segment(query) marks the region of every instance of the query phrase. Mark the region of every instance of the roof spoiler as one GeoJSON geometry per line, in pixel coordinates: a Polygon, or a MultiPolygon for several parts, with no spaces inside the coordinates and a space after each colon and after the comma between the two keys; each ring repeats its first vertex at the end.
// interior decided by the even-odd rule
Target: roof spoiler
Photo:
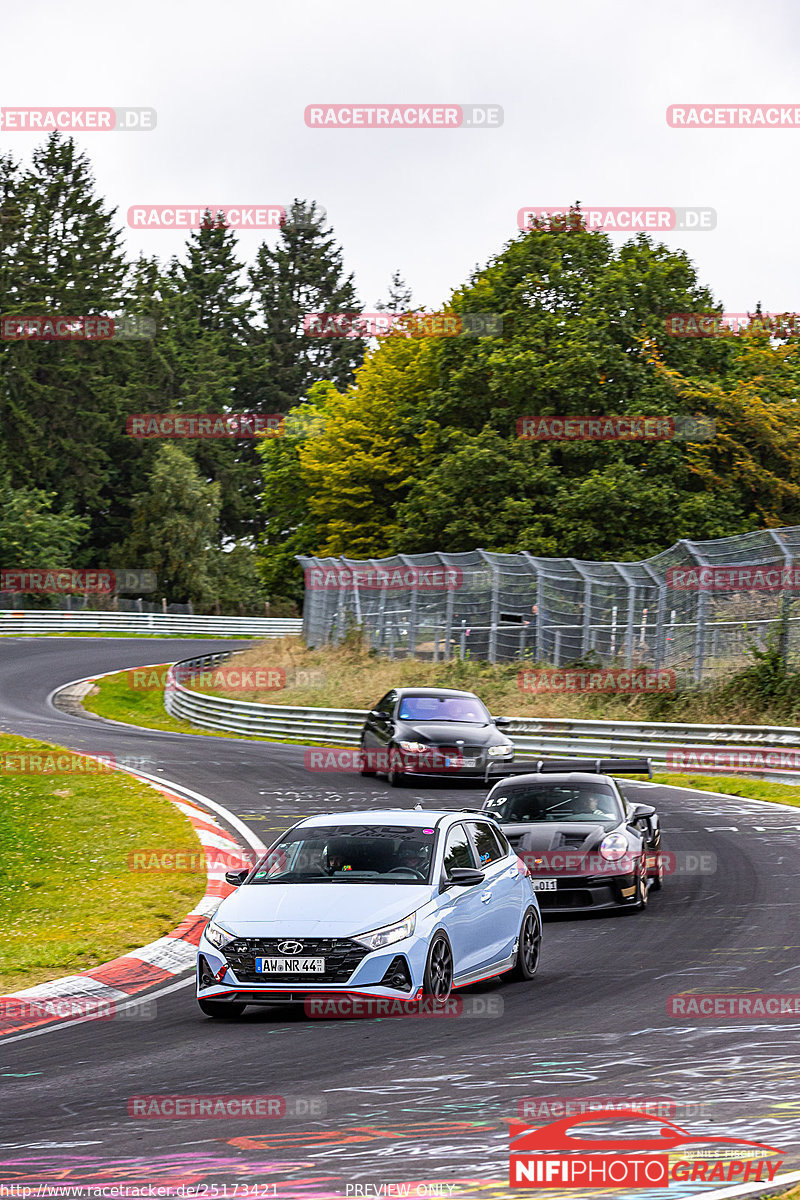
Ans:
{"type": "Polygon", "coordinates": [[[506,764],[499,763],[487,765],[485,776],[485,782],[511,775],[582,772],[602,774],[645,774],[652,779],[651,761],[648,757],[614,758],[575,758],[555,758],[533,759],[506,764]]]}

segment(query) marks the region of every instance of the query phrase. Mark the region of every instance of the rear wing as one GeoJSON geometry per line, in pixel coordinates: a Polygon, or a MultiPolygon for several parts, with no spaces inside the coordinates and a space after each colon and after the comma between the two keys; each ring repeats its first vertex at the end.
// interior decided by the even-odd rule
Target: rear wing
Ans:
{"type": "Polygon", "coordinates": [[[491,763],[487,766],[484,779],[488,783],[507,776],[529,774],[583,772],[614,775],[623,774],[644,774],[652,778],[651,760],[646,757],[634,758],[605,758],[597,759],[577,758],[555,758],[533,759],[506,764],[500,763],[491,763]]]}

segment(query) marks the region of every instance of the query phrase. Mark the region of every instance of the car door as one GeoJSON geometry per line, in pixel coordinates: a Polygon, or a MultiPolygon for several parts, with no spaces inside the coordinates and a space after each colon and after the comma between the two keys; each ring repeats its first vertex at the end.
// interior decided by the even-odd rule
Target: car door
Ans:
{"type": "MultiPolygon", "coordinates": [[[[454,973],[456,980],[479,967],[487,959],[487,946],[490,940],[489,919],[485,904],[481,898],[485,889],[483,883],[466,886],[453,886],[442,893],[442,922],[450,940],[454,959],[454,973]]],[[[459,823],[450,827],[445,838],[441,883],[445,885],[450,870],[455,867],[478,868],[472,843],[463,824],[459,823]]]]}
{"type": "Polygon", "coordinates": [[[391,739],[393,728],[393,714],[397,699],[397,691],[393,689],[384,696],[375,706],[374,710],[368,714],[364,724],[363,739],[364,747],[368,749],[384,749],[391,739]],[[373,717],[372,712],[379,714],[373,717]]]}
{"type": "Polygon", "coordinates": [[[480,869],[485,873],[482,899],[489,917],[488,929],[490,933],[487,962],[494,962],[510,957],[521,925],[523,877],[518,869],[516,857],[490,821],[473,820],[466,823],[473,843],[480,869]]]}

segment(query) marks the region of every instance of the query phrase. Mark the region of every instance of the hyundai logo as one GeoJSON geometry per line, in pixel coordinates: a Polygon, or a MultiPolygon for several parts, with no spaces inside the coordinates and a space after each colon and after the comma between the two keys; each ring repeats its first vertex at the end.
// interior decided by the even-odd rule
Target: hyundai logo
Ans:
{"type": "Polygon", "coordinates": [[[278,949],[280,953],[287,955],[297,955],[303,950],[303,944],[298,941],[284,941],[278,944],[278,949]]]}

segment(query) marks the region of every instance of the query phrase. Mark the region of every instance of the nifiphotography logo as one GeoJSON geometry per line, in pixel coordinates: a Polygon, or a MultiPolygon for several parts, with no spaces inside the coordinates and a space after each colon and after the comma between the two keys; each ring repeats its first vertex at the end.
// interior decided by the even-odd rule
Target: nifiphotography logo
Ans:
{"type": "Polygon", "coordinates": [[[589,1112],[536,1127],[514,1121],[510,1122],[510,1162],[509,1183],[512,1188],[538,1188],[668,1187],[673,1183],[695,1182],[770,1183],[784,1163],[768,1159],[783,1152],[767,1144],[692,1132],[666,1119],[649,1115],[632,1107],[627,1111],[617,1108],[589,1112]],[[621,1121],[626,1124],[644,1121],[655,1122],[652,1137],[583,1137],[572,1128],[588,1122],[608,1124],[621,1121]],[[677,1148],[698,1146],[706,1143],[749,1148],[739,1150],[735,1157],[730,1150],[710,1151],[677,1148]],[[754,1156],[753,1149],[763,1152],[754,1156]]]}

